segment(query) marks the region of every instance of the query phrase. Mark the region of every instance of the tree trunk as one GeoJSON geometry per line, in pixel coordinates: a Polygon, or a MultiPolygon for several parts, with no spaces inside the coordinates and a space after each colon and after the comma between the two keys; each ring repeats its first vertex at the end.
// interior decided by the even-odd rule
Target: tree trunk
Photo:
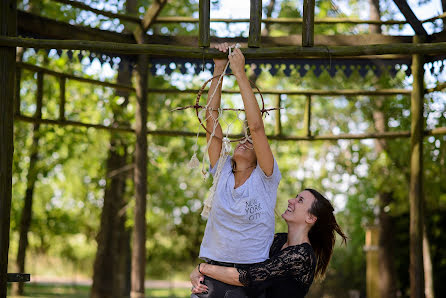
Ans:
{"type": "Polygon", "coordinates": [[[430,251],[430,244],[429,239],[427,233],[426,225],[424,222],[423,243],[423,260],[424,264],[425,286],[425,297],[428,298],[434,298],[434,288],[433,271],[430,251]]]}
{"type": "MultiPolygon", "coordinates": [[[[106,164],[107,183],[104,195],[104,203],[102,212],[100,230],[97,239],[98,245],[94,267],[93,283],[91,293],[92,298],[118,297],[129,296],[124,291],[126,287],[126,257],[129,253],[128,232],[125,227],[126,215],[125,209],[126,203],[125,196],[126,178],[128,174],[126,170],[128,145],[125,137],[115,133],[111,133],[110,142],[109,155],[106,164]]],[[[123,111],[128,102],[128,92],[121,91],[117,94],[125,98],[124,103],[114,110],[114,124],[120,124],[129,125],[123,118],[123,111]]],[[[118,83],[123,84],[131,84],[131,75],[129,71],[129,64],[126,60],[122,60],[118,74],[118,83]]]]}
{"type": "MultiPolygon", "coordinates": [[[[393,235],[394,227],[394,223],[392,218],[387,209],[390,204],[393,200],[393,194],[387,192],[379,191],[377,195],[378,197],[379,211],[378,220],[379,218],[378,226],[379,238],[378,242],[379,270],[379,292],[381,298],[385,298],[396,297],[397,282],[396,277],[396,273],[394,261],[394,239],[393,235]]],[[[387,119],[383,109],[384,97],[376,97],[373,113],[374,126],[377,132],[381,133],[387,131],[387,119]]],[[[370,10],[370,20],[380,20],[380,15],[379,0],[369,0],[370,10]]],[[[386,151],[387,147],[387,139],[375,139],[375,151],[378,156],[386,151]]],[[[380,25],[370,25],[370,33],[382,34],[380,25]]]]}
{"type": "MultiPolygon", "coordinates": [[[[30,151],[30,159],[27,177],[27,185],[25,193],[24,203],[21,216],[19,236],[19,244],[16,262],[17,269],[19,273],[25,273],[26,252],[28,244],[28,232],[29,232],[32,220],[32,211],[33,195],[38,172],[37,164],[39,159],[38,152],[38,145],[40,137],[39,132],[40,124],[38,123],[33,124],[32,139],[32,143],[30,151]]],[[[38,71],[37,80],[36,111],[34,117],[40,119],[42,115],[43,85],[43,73],[38,71]]],[[[12,284],[12,289],[13,295],[22,296],[24,292],[24,283],[22,282],[12,284]]]]}

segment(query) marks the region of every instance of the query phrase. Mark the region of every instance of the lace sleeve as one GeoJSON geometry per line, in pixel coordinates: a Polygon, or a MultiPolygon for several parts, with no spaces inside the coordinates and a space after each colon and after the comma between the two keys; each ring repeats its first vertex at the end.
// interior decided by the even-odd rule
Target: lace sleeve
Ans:
{"type": "Polygon", "coordinates": [[[253,265],[247,268],[238,268],[239,276],[239,281],[245,286],[250,286],[254,283],[275,279],[292,278],[296,279],[304,284],[311,283],[313,278],[315,261],[312,253],[307,247],[303,245],[293,246],[286,248],[271,258],[261,263],[253,265]]]}

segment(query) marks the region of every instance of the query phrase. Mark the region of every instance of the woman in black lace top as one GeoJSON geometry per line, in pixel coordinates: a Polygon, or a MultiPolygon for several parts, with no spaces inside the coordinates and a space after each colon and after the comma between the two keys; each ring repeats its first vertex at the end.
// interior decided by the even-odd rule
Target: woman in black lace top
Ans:
{"type": "Polygon", "coordinates": [[[323,278],[330,260],[335,242],[335,233],[339,234],[345,243],[346,238],[337,223],[333,213],[334,209],[329,201],[318,192],[312,189],[306,189],[288,202],[288,208],[282,215],[288,226],[288,233],[282,233],[276,234],[270,250],[269,260],[254,265],[233,267],[229,264],[212,265],[205,263],[199,264],[191,274],[192,292],[199,297],[208,297],[212,298],[227,297],[304,297],[312,284],[314,277],[323,278]],[[211,278],[236,287],[231,291],[223,293],[217,289],[209,288],[202,283],[205,278],[211,278]],[[245,291],[240,291],[240,286],[244,286],[245,291]]]}

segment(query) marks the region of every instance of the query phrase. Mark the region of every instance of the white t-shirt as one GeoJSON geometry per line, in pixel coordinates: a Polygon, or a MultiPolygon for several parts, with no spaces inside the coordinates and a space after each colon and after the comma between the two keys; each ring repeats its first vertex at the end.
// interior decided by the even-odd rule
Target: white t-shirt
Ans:
{"type": "MultiPolygon", "coordinates": [[[[213,203],[208,219],[200,250],[199,257],[205,260],[211,260],[231,263],[246,264],[262,262],[268,258],[270,246],[273,240],[275,224],[274,211],[277,195],[277,190],[281,176],[276,160],[274,158],[274,167],[272,175],[268,177],[258,164],[244,184],[234,189],[235,182],[231,164],[231,156],[223,166],[213,203]]],[[[216,169],[216,165],[210,172],[214,176],[216,169]]]]}

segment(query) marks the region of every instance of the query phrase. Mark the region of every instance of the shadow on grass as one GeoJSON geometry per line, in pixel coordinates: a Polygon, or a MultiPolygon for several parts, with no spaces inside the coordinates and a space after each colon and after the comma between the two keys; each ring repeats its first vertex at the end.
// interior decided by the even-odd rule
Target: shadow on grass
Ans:
{"type": "MultiPolygon", "coordinates": [[[[40,298],[44,297],[49,298],[55,297],[76,298],[89,298],[90,286],[68,285],[49,285],[27,284],[25,287],[25,296],[9,296],[7,297],[14,298],[24,297],[29,298],[40,298]]],[[[180,288],[171,289],[167,288],[168,289],[146,289],[146,298],[186,298],[190,297],[190,289],[186,289],[180,288]]]]}

